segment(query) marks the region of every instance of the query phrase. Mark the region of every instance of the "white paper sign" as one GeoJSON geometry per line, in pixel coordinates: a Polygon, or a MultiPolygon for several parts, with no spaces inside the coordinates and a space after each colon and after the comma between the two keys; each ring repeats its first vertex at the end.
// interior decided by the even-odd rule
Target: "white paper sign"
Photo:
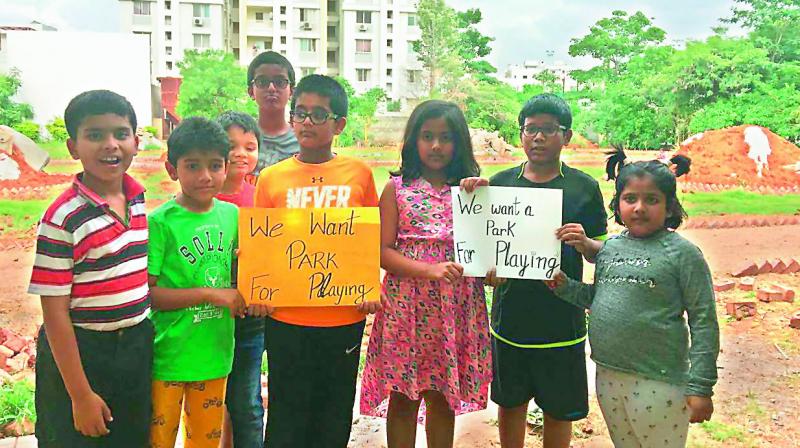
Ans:
{"type": "Polygon", "coordinates": [[[455,261],[464,266],[464,276],[483,277],[490,268],[496,267],[498,278],[549,279],[557,272],[560,265],[561,245],[554,234],[562,224],[562,189],[503,187],[479,187],[471,194],[461,191],[459,187],[452,187],[452,197],[455,261]]]}

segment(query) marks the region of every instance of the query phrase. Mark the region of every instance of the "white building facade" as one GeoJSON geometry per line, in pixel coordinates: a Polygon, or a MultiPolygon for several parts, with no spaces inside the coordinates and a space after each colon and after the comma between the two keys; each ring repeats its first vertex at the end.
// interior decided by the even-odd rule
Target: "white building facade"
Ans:
{"type": "Polygon", "coordinates": [[[515,64],[509,65],[506,71],[504,80],[518,90],[522,89],[525,85],[542,83],[535,78],[541,73],[547,70],[555,75],[563,91],[573,90],[577,88],[577,82],[569,76],[569,72],[573,69],[560,60],[554,63],[547,63],[544,61],[534,61],[530,60],[520,64],[515,64]]]}

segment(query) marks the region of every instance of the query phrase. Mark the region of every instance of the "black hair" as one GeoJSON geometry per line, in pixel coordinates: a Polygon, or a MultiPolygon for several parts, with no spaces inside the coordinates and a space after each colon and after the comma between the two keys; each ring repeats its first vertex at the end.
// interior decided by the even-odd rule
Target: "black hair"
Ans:
{"type": "Polygon", "coordinates": [[[615,221],[619,224],[624,225],[620,215],[619,206],[622,192],[630,179],[637,178],[650,177],[658,189],[666,196],[666,216],[664,228],[677,229],[688,216],[677,197],[677,186],[676,177],[665,164],[655,160],[650,161],[640,161],[627,164],[620,171],[615,183],[615,193],[609,205],[609,209],[614,213],[615,221]]]}
{"type": "Polygon", "coordinates": [[[247,74],[247,85],[250,86],[254,79],[255,71],[259,66],[269,64],[278,65],[286,69],[290,87],[294,88],[295,82],[295,72],[292,65],[288,60],[288,59],[279,53],[272,51],[267,51],[259,54],[252,60],[248,67],[247,74]]]}
{"type": "Polygon", "coordinates": [[[251,115],[242,112],[232,111],[226,111],[218,116],[215,121],[227,132],[230,127],[235,126],[239,127],[246,133],[251,133],[255,135],[259,150],[261,145],[261,132],[257,123],[251,115]]]}
{"type": "Polygon", "coordinates": [[[557,118],[558,122],[567,129],[570,129],[572,124],[572,115],[568,104],[560,97],[554,94],[548,93],[543,93],[530,98],[525,104],[519,114],[518,121],[520,128],[525,125],[525,118],[540,114],[550,114],[557,118]]]}
{"type": "Polygon", "coordinates": [[[685,174],[689,173],[691,165],[691,158],[684,155],[679,154],[674,156],[670,160],[670,162],[675,165],[675,176],[679,177],[685,174]]]}
{"type": "Polygon", "coordinates": [[[227,161],[230,145],[226,131],[216,122],[203,117],[195,116],[183,119],[170,135],[167,142],[167,159],[171,165],[177,166],[179,159],[192,151],[199,151],[217,153],[227,161]]]}
{"type": "Polygon", "coordinates": [[[328,76],[316,74],[311,74],[301,79],[295,89],[291,101],[291,110],[294,110],[298,98],[304,93],[313,93],[323,97],[329,98],[330,102],[331,111],[340,117],[346,117],[348,112],[348,97],[343,87],[333,78],[328,76]]]}
{"type": "Polygon", "coordinates": [[[69,103],[65,110],[64,115],[65,126],[69,136],[72,140],[77,139],[79,127],[87,117],[105,114],[114,114],[128,119],[130,123],[132,130],[135,134],[137,127],[137,121],[134,109],[129,101],[124,97],[114,92],[107,90],[92,90],[81,93],[73,98],[69,103]]]}
{"type": "Polygon", "coordinates": [[[420,177],[422,172],[422,165],[417,146],[417,142],[421,128],[428,119],[444,118],[452,134],[454,151],[453,158],[446,168],[447,180],[448,184],[457,185],[462,178],[479,176],[480,168],[475,159],[468,126],[463,113],[455,103],[439,100],[428,100],[418,105],[414,110],[409,118],[405,129],[401,154],[401,167],[390,175],[397,176],[401,175],[405,181],[412,180],[420,177]]]}

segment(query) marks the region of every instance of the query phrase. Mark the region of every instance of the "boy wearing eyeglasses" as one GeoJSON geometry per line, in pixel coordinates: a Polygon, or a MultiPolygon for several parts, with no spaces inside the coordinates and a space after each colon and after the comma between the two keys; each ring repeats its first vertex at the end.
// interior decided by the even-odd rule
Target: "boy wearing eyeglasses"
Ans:
{"type": "Polygon", "coordinates": [[[249,65],[247,74],[248,94],[257,104],[259,109],[258,124],[262,134],[262,138],[257,165],[253,173],[254,180],[263,168],[274,164],[292,156],[299,151],[297,139],[286,119],[286,107],[293,90],[295,82],[295,74],[292,64],[282,55],[273,51],[268,51],[258,54],[249,65]]]}
{"type": "MultiPolygon", "coordinates": [[[[345,448],[349,441],[361,344],[366,314],[377,312],[378,303],[363,303],[356,307],[278,307],[266,320],[266,343],[269,368],[268,381],[269,397],[265,447],[330,447],[345,448]]],[[[341,133],[346,124],[348,100],[343,87],[331,77],[310,74],[299,82],[292,97],[290,120],[300,145],[300,152],[295,156],[264,169],[259,176],[254,201],[256,207],[283,208],[378,207],[378,197],[370,168],[359,160],[333,153],[331,146],[334,136],[341,133]]]]}
{"type": "MultiPolygon", "coordinates": [[[[490,398],[499,406],[498,421],[502,448],[523,448],[526,431],[526,417],[529,401],[533,399],[544,414],[544,448],[566,448],[570,446],[571,422],[585,418],[588,413],[588,396],[584,346],[586,335],[585,311],[559,300],[540,280],[497,279],[489,272],[485,281],[495,286],[490,328],[493,352],[493,379],[490,398]]],[[[568,105],[559,97],[549,93],[532,97],[523,107],[518,118],[523,146],[527,160],[520,165],[497,173],[489,180],[473,178],[464,181],[461,186],[468,190],[480,185],[559,189],[563,190],[562,225],[556,236],[562,241],[560,270],[581,282],[584,258],[591,262],[599,249],[599,240],[605,239],[607,218],[598,182],[588,175],[563,163],[560,158],[562,148],[572,137],[572,116],[568,105]]]]}

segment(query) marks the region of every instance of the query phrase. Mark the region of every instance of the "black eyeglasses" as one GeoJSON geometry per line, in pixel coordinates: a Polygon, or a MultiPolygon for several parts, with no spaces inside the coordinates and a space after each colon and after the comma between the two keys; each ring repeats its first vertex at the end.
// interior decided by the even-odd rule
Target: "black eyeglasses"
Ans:
{"type": "Polygon", "coordinates": [[[289,80],[285,78],[280,77],[276,78],[258,77],[252,80],[252,84],[259,88],[267,88],[270,84],[274,85],[276,89],[282,89],[286,88],[289,84],[289,80]]]}
{"type": "Polygon", "coordinates": [[[315,108],[309,112],[302,109],[297,109],[290,112],[290,120],[292,123],[299,124],[304,122],[307,117],[311,119],[312,124],[316,125],[320,125],[324,123],[329,119],[337,119],[341,117],[334,113],[321,108],[315,108]]]}
{"type": "Polygon", "coordinates": [[[541,127],[533,125],[521,126],[521,130],[525,136],[532,137],[536,135],[541,132],[545,137],[551,137],[555,135],[560,131],[565,131],[568,129],[564,126],[560,125],[546,125],[541,127]]]}

